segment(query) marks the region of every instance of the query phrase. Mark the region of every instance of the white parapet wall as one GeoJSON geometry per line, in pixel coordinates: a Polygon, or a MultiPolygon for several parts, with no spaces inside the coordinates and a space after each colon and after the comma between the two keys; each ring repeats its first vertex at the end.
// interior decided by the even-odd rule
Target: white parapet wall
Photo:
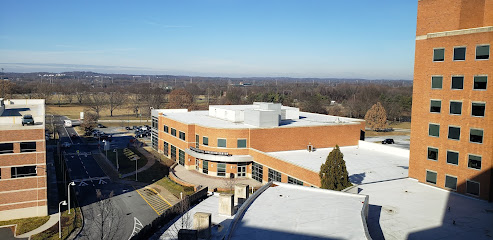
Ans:
{"type": "Polygon", "coordinates": [[[396,147],[389,145],[385,145],[378,143],[374,143],[362,141],[359,141],[359,147],[365,149],[383,152],[403,157],[409,158],[410,151],[408,149],[404,149],[396,147]]]}

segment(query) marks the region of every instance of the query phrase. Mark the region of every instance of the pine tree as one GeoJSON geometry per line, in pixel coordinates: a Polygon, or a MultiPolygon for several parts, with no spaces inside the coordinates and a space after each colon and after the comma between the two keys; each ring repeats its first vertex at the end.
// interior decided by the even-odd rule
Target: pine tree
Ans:
{"type": "Polygon", "coordinates": [[[329,154],[324,164],[322,164],[321,169],[319,174],[321,181],[321,188],[335,190],[340,191],[348,187],[352,186],[349,180],[348,174],[342,152],[340,151],[339,146],[336,146],[329,154]]]}
{"type": "Polygon", "coordinates": [[[367,112],[365,116],[365,120],[369,128],[376,131],[387,129],[387,115],[385,109],[381,104],[382,103],[378,102],[372,106],[367,112]]]}

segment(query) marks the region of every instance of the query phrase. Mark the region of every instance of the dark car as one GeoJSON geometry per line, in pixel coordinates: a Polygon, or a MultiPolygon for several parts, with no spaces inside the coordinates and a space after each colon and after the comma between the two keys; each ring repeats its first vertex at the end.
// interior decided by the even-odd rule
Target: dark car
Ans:
{"type": "Polygon", "coordinates": [[[392,139],[386,139],[382,141],[382,144],[394,144],[394,140],[392,139]]]}
{"type": "Polygon", "coordinates": [[[124,128],[128,131],[133,129],[132,128],[127,126],[127,127],[124,128]]]}
{"type": "Polygon", "coordinates": [[[101,124],[98,124],[97,127],[100,128],[105,128],[107,127],[101,124]]]}
{"type": "Polygon", "coordinates": [[[33,115],[28,114],[26,116],[25,114],[22,118],[22,123],[23,127],[25,125],[34,125],[34,120],[32,116],[33,115]]]}

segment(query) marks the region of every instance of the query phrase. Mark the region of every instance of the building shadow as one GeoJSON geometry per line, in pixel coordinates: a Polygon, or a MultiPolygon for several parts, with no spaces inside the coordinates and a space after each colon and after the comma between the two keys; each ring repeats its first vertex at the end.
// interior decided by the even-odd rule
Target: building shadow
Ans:
{"type": "Polygon", "coordinates": [[[469,192],[476,190],[470,185],[469,187],[467,181],[463,181],[457,184],[457,193],[452,190],[448,195],[441,224],[439,227],[413,232],[408,235],[408,239],[441,239],[445,238],[450,239],[493,239],[493,185],[491,184],[493,181],[492,168],[478,174],[469,180],[482,183],[486,186],[480,186],[479,193],[479,197],[472,194],[467,193],[469,188],[469,192]]]}
{"type": "Polygon", "coordinates": [[[2,116],[22,116],[21,112],[31,111],[30,110],[30,108],[14,108],[10,109],[5,109],[3,113],[2,112],[2,116]]]}

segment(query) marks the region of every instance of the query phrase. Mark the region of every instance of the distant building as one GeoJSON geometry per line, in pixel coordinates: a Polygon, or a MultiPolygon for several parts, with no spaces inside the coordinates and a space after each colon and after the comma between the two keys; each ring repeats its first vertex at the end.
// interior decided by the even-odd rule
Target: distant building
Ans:
{"type": "Polygon", "coordinates": [[[0,99],[0,220],[4,220],[47,215],[47,195],[46,162],[45,121],[45,101],[42,99],[12,99],[8,100],[0,99]],[[34,125],[22,126],[22,116],[30,114],[34,120],[34,125]]]}
{"type": "Polygon", "coordinates": [[[493,75],[493,63],[491,57],[491,46],[493,42],[493,0],[419,0],[418,5],[413,94],[409,176],[427,184],[488,200],[493,202],[493,95],[491,79],[493,75]]]}
{"type": "Polygon", "coordinates": [[[195,111],[189,112],[185,109],[164,109],[152,111],[152,146],[161,153],[188,169],[212,176],[224,178],[235,177],[250,177],[262,183],[273,181],[286,182],[309,186],[320,186],[319,170],[322,163],[319,159],[311,159],[309,154],[317,149],[331,148],[336,145],[343,146],[357,146],[361,137],[364,136],[365,123],[363,120],[303,112],[300,112],[298,108],[288,107],[273,103],[255,103],[251,105],[211,105],[208,111],[195,111]],[[296,150],[302,151],[296,155],[302,160],[306,160],[302,163],[290,162],[273,153],[278,152],[287,152],[296,150]],[[308,167],[314,164],[315,167],[308,167]]]}

